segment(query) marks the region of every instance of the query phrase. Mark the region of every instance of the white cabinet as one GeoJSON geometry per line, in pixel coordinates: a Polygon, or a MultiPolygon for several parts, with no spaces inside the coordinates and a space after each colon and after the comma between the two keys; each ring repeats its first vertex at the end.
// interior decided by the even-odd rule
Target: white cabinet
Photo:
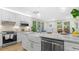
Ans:
{"type": "Polygon", "coordinates": [[[2,47],[2,35],[0,35],[0,47],[2,47]]]}
{"type": "Polygon", "coordinates": [[[41,39],[39,35],[40,34],[30,34],[29,36],[28,34],[28,38],[29,40],[39,44],[41,44],[41,39]]]}
{"type": "Polygon", "coordinates": [[[26,35],[22,33],[22,47],[27,50],[30,50],[31,52],[31,44],[30,39],[29,41],[27,36],[28,35],[26,35]]]}
{"type": "Polygon", "coordinates": [[[17,33],[17,42],[21,42],[24,37],[23,37],[22,33],[17,33]]]}
{"type": "Polygon", "coordinates": [[[31,50],[31,42],[24,36],[23,40],[22,41],[22,47],[27,50],[31,50]]]}
{"type": "Polygon", "coordinates": [[[64,42],[64,50],[67,51],[79,51],[79,44],[75,43],[68,42],[64,42]]]}
{"type": "Polygon", "coordinates": [[[41,39],[39,35],[40,34],[28,34],[28,40],[30,40],[31,44],[31,50],[34,51],[41,51],[41,39]]]}
{"type": "Polygon", "coordinates": [[[41,51],[41,38],[39,37],[35,37],[35,35],[33,36],[31,35],[30,37],[30,34],[26,34],[28,35],[24,34],[22,41],[22,47],[27,50],[30,51],[41,51]]]}
{"type": "Polygon", "coordinates": [[[41,47],[40,44],[33,42],[31,42],[31,50],[34,51],[41,51],[41,47]]]}

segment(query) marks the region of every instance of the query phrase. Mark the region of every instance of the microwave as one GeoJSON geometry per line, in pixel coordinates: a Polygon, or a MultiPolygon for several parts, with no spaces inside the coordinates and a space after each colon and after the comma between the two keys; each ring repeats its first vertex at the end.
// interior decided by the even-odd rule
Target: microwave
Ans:
{"type": "Polygon", "coordinates": [[[29,26],[29,24],[23,23],[21,23],[20,26],[29,26]]]}

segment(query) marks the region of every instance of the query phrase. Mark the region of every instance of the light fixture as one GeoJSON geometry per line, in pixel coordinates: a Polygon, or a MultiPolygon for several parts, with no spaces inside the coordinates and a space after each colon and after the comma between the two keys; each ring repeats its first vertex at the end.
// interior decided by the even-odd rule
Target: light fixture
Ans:
{"type": "Polygon", "coordinates": [[[33,11],[33,16],[31,17],[36,18],[38,18],[38,20],[41,16],[39,12],[40,11],[33,11]]]}

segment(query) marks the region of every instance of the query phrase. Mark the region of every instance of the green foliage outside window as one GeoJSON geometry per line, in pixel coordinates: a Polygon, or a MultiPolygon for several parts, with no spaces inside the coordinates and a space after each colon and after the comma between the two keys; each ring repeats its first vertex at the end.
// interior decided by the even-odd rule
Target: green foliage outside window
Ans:
{"type": "Polygon", "coordinates": [[[74,8],[71,12],[71,13],[74,19],[75,18],[78,16],[79,16],[79,10],[75,9],[74,8]]]}

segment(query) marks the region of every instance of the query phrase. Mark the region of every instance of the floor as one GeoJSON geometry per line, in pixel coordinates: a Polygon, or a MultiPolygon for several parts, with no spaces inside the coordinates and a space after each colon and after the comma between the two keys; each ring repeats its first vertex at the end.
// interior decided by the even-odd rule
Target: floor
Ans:
{"type": "Polygon", "coordinates": [[[16,43],[18,44],[14,44],[6,47],[0,48],[0,51],[24,51],[24,50],[21,45],[21,43],[16,43]]]}

